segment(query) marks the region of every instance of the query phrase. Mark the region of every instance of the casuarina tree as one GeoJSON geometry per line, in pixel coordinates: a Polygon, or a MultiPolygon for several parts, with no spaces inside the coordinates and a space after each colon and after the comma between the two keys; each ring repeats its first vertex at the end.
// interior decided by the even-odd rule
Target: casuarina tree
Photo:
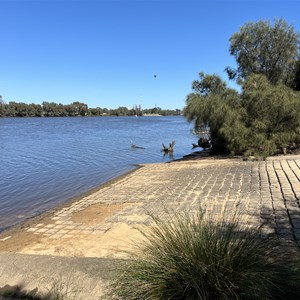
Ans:
{"type": "Polygon", "coordinates": [[[227,87],[226,83],[216,74],[212,75],[199,72],[199,80],[194,81],[192,85],[193,91],[187,98],[184,114],[188,120],[194,122],[196,131],[205,128],[209,128],[211,135],[213,152],[250,155],[272,155],[279,152],[285,153],[290,150],[300,148],[300,83],[299,34],[295,32],[294,28],[281,19],[271,26],[270,22],[260,21],[256,23],[248,23],[242,27],[240,32],[233,35],[230,39],[231,43],[230,52],[236,57],[238,69],[226,68],[231,79],[235,78],[241,87],[240,92],[227,87]]]}
{"type": "Polygon", "coordinates": [[[233,34],[230,39],[230,54],[235,57],[237,64],[237,69],[227,67],[226,70],[231,79],[245,79],[252,74],[264,74],[270,82],[274,84],[278,83],[282,83],[293,88],[295,87],[295,78],[300,55],[300,34],[296,32],[293,26],[287,24],[285,20],[281,19],[275,20],[273,25],[268,21],[259,21],[255,23],[250,22],[241,27],[239,32],[233,34]]]}

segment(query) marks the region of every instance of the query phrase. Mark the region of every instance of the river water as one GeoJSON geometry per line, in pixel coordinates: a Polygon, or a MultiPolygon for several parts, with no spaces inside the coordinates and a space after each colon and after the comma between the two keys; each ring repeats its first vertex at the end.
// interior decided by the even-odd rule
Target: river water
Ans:
{"type": "Polygon", "coordinates": [[[64,118],[0,118],[0,231],[41,213],[76,196],[80,195],[134,168],[134,164],[154,162],[166,162],[173,159],[168,156],[164,157],[161,151],[163,143],[167,145],[175,139],[174,160],[192,152],[191,145],[198,140],[191,132],[192,126],[181,116],[172,116],[170,117],[92,117],[64,118]],[[130,147],[132,143],[145,149],[130,147]]]}

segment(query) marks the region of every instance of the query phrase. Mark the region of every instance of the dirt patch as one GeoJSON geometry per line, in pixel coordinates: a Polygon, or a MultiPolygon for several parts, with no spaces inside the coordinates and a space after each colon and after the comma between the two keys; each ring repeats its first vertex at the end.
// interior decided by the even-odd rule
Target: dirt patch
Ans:
{"type": "Polygon", "coordinates": [[[111,227],[111,229],[104,233],[84,235],[80,234],[66,238],[51,239],[50,238],[32,234],[29,240],[26,238],[30,235],[17,235],[6,241],[1,245],[1,250],[13,252],[17,252],[23,254],[32,254],[58,256],[83,257],[104,257],[119,258],[126,257],[126,251],[129,251],[135,245],[134,241],[140,240],[143,238],[140,232],[136,229],[124,223],[118,223],[111,227]]]}
{"type": "Polygon", "coordinates": [[[73,213],[71,220],[76,223],[83,223],[87,225],[92,225],[102,223],[115,212],[124,208],[130,205],[131,204],[126,203],[124,204],[95,204],[88,207],[80,211],[73,213]]]}
{"type": "Polygon", "coordinates": [[[34,226],[37,224],[41,223],[44,225],[51,224],[55,223],[48,214],[43,217],[40,216],[26,222],[8,230],[1,233],[0,236],[0,251],[16,252],[20,252],[23,248],[36,243],[40,240],[40,236],[35,234],[31,232],[26,231],[29,227],[34,226]]]}
{"type": "Polygon", "coordinates": [[[3,251],[13,252],[17,252],[21,251],[24,247],[28,246],[37,241],[37,236],[34,235],[34,234],[22,231],[16,231],[12,233],[10,234],[12,235],[7,235],[3,238],[4,237],[0,237],[3,239],[0,241],[0,250],[3,251]]]}
{"type": "Polygon", "coordinates": [[[80,226],[88,226],[88,228],[101,224],[105,224],[106,219],[110,217],[115,213],[136,204],[137,203],[105,204],[94,204],[83,209],[72,213],[70,222],[81,224],[78,229],[73,227],[72,231],[62,237],[46,236],[42,233],[28,231],[28,228],[44,228],[51,224],[58,226],[49,215],[34,221],[29,222],[21,227],[15,228],[0,234],[0,251],[16,252],[24,254],[36,254],[43,255],[88,257],[116,257],[125,255],[121,252],[128,250],[132,245],[132,239],[140,237],[140,233],[135,229],[128,225],[121,223],[116,223],[108,225],[107,230],[93,232],[84,230],[80,230],[80,226]]]}

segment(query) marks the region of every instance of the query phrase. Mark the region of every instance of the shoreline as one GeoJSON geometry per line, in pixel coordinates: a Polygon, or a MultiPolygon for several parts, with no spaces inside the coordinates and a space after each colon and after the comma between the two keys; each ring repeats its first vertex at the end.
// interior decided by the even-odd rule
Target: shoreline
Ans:
{"type": "Polygon", "coordinates": [[[134,168],[103,183],[98,186],[76,196],[70,198],[61,203],[38,214],[28,218],[16,224],[10,226],[0,231],[0,236],[6,233],[14,232],[22,229],[36,222],[48,217],[56,212],[61,209],[65,208],[69,206],[73,203],[80,200],[85,197],[89,196],[97,192],[103,188],[107,187],[115,183],[148,164],[166,164],[196,159],[197,160],[207,158],[216,159],[209,156],[209,152],[201,151],[196,151],[183,156],[183,157],[166,162],[147,163],[135,164],[131,164],[134,168]]]}
{"type": "MultiPolygon", "coordinates": [[[[22,253],[24,247],[28,247],[33,244],[40,243],[39,239],[36,235],[29,234],[32,227],[39,231],[40,229],[35,226],[49,226],[55,223],[56,215],[64,211],[72,210],[78,203],[84,203],[86,199],[92,198],[97,194],[101,194],[122,184],[122,181],[126,182],[132,177],[138,177],[139,170],[150,168],[150,169],[154,168],[163,169],[170,165],[193,161],[194,159],[204,161],[208,158],[211,162],[215,159],[206,155],[208,154],[203,155],[202,151],[198,151],[186,155],[180,158],[172,161],[140,164],[133,164],[134,168],[116,177],[109,180],[90,190],[68,200],[52,208],[45,211],[38,215],[23,221],[0,232],[0,252],[4,251],[22,253]],[[192,154],[193,159],[190,158],[192,154]]],[[[117,213],[123,209],[128,209],[132,204],[135,208],[135,203],[131,201],[122,201],[116,204],[110,203],[102,204],[102,200],[101,203],[98,207],[102,213],[107,214],[107,218],[111,217],[112,214],[117,213]]],[[[122,230],[128,231],[128,236],[136,235],[136,229],[132,229],[130,224],[125,226],[122,230]]],[[[90,206],[97,206],[97,204],[90,203],[80,208],[87,211],[90,206]]],[[[79,223],[88,222],[87,218],[82,214],[79,218],[79,223]]],[[[99,232],[102,234],[109,230],[111,231],[112,226],[99,232]]],[[[99,223],[103,224],[107,220],[102,219],[99,223]]],[[[87,230],[90,230],[90,226],[86,226],[87,230]]],[[[55,251],[50,254],[52,255],[56,255],[55,251]]],[[[94,212],[88,212],[88,214],[94,214],[94,212]]],[[[100,256],[106,256],[105,251],[105,253],[100,256]]],[[[24,253],[28,253],[26,249],[24,253]]],[[[77,255],[82,257],[82,254],[77,255]]]]}
{"type": "Polygon", "coordinates": [[[171,164],[179,162],[195,161],[208,159],[211,160],[219,160],[225,159],[229,160],[236,159],[243,159],[240,157],[216,156],[212,155],[211,157],[209,154],[209,150],[201,150],[199,151],[195,151],[185,155],[180,158],[165,162],[146,163],[136,164],[131,164],[134,168],[103,183],[91,189],[76,196],[70,198],[61,203],[58,204],[53,207],[46,210],[38,214],[28,218],[16,224],[10,226],[0,231],[0,237],[4,234],[21,230],[35,222],[39,221],[50,216],[54,214],[59,210],[69,207],[73,203],[93,194],[104,188],[116,183],[131,174],[142,168],[146,165],[151,164],[171,164]]]}
{"type": "MultiPolygon", "coordinates": [[[[100,223],[102,227],[99,231],[99,238],[109,232],[104,244],[112,248],[119,248],[118,244],[122,238],[117,231],[126,232],[127,237],[139,236],[136,229],[131,226],[132,221],[140,224],[144,222],[139,220],[139,213],[135,213],[135,218],[130,217],[130,221],[122,225],[118,219],[112,221],[112,226],[105,226],[106,220],[111,218],[115,214],[122,213],[122,210],[127,210],[132,207],[133,211],[140,206],[141,202],[131,200],[111,201],[103,202],[100,197],[100,201],[91,201],[90,199],[95,197],[95,195],[109,194],[111,190],[117,189],[131,179],[138,180],[137,184],[139,185],[139,173],[145,173],[142,182],[146,180],[147,183],[151,183],[148,178],[155,169],[168,169],[170,165],[176,165],[185,162],[190,163],[190,154],[179,159],[167,162],[147,163],[134,165],[135,168],[104,183],[99,186],[66,201],[38,215],[10,227],[0,233],[0,252],[5,251],[27,254],[35,254],[35,250],[27,250],[33,245],[39,249],[40,244],[44,244],[45,240],[36,234],[42,229],[38,226],[49,226],[54,224],[58,226],[66,221],[66,223],[70,223],[70,217],[67,221],[64,217],[57,221],[57,216],[66,211],[70,211],[70,215],[77,215],[74,230],[78,222],[81,224],[87,223],[87,225],[83,225],[83,230],[93,234],[97,229],[91,228],[88,216],[95,217],[95,211],[89,211],[89,207],[94,207],[107,217],[98,219],[97,224],[100,223]],[[81,206],[79,210],[74,213],[73,209],[80,203],[81,206]],[[110,244],[110,240],[115,240],[116,243],[110,244]],[[35,232],[30,232],[33,227],[35,232]]],[[[63,246],[57,245],[55,240],[50,240],[46,242],[47,246],[42,254],[64,256],[67,255],[58,253],[57,249],[63,246]],[[51,243],[53,248],[49,253],[47,250],[51,243]]],[[[75,240],[71,243],[73,248],[79,240],[94,244],[94,238],[91,239],[84,234],[80,237],[76,236],[75,240]]],[[[108,250],[104,249],[100,255],[102,257],[110,257],[120,250],[108,250]]],[[[113,198],[128,194],[126,192],[117,193],[112,192],[113,198]]],[[[74,254],[69,254],[66,256],[85,256],[86,254],[70,251],[74,254]]],[[[197,160],[205,161],[205,157],[195,154],[198,158],[197,160]]],[[[96,256],[92,250],[91,253],[86,256],[96,256]]],[[[121,241],[122,246],[129,243],[121,241]]],[[[130,191],[129,197],[135,196],[130,191]]],[[[142,213],[142,219],[146,215],[142,213]]],[[[149,197],[145,195],[145,200],[149,197]]]]}
{"type": "MultiPolygon", "coordinates": [[[[76,196],[72,197],[61,203],[56,205],[52,208],[50,208],[43,212],[37,215],[28,218],[24,220],[19,223],[12,225],[8,227],[3,230],[0,230],[0,237],[5,234],[9,233],[14,234],[12,233],[23,229],[38,221],[40,221],[54,214],[58,211],[65,208],[70,206],[73,203],[91,195],[106,187],[108,187],[113,184],[124,178],[134,172],[143,167],[143,164],[133,164],[134,168],[103,183],[98,186],[76,196]]],[[[0,250],[1,252],[1,247],[0,250]]]]}
{"type": "MultiPolygon", "coordinates": [[[[129,246],[130,240],[141,239],[137,226],[151,224],[151,215],[159,216],[169,210],[175,212],[178,208],[196,212],[202,209],[219,214],[224,209],[224,205],[235,205],[245,202],[241,207],[247,208],[247,213],[253,224],[258,224],[264,221],[262,217],[266,215],[265,209],[271,214],[268,219],[276,212],[282,210],[286,215],[286,226],[291,226],[289,235],[287,227],[283,232],[290,240],[295,240],[298,236],[300,245],[300,205],[295,208],[292,204],[290,214],[287,201],[284,207],[280,202],[274,203],[271,197],[281,191],[283,200],[288,189],[291,197],[294,196],[297,203],[297,196],[300,191],[300,155],[271,157],[264,161],[246,161],[241,158],[233,158],[211,157],[204,153],[194,153],[169,163],[139,164],[133,169],[101,185],[35,217],[12,227],[0,233],[0,251],[15,252],[25,254],[34,254],[64,256],[105,257],[123,256],[120,250],[129,246]],[[264,182],[265,178],[272,178],[277,182],[271,182],[270,186],[264,182]],[[299,215],[295,215],[294,209],[299,209],[299,215]],[[282,176],[275,175],[282,169],[282,176]],[[291,178],[281,178],[284,174],[291,178]],[[274,211],[275,204],[280,206],[274,211]],[[295,186],[286,186],[289,182],[295,186]],[[292,167],[292,172],[287,169],[292,167]]],[[[267,234],[275,234],[276,222],[270,228],[266,228],[267,234]]]]}

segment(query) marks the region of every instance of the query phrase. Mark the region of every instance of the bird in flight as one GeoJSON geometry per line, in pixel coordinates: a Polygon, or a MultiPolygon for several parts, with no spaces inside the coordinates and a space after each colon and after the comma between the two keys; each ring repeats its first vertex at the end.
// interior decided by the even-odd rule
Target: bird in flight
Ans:
{"type": "Polygon", "coordinates": [[[156,76],[158,75],[154,74],[154,78],[158,77],[156,76]]]}

